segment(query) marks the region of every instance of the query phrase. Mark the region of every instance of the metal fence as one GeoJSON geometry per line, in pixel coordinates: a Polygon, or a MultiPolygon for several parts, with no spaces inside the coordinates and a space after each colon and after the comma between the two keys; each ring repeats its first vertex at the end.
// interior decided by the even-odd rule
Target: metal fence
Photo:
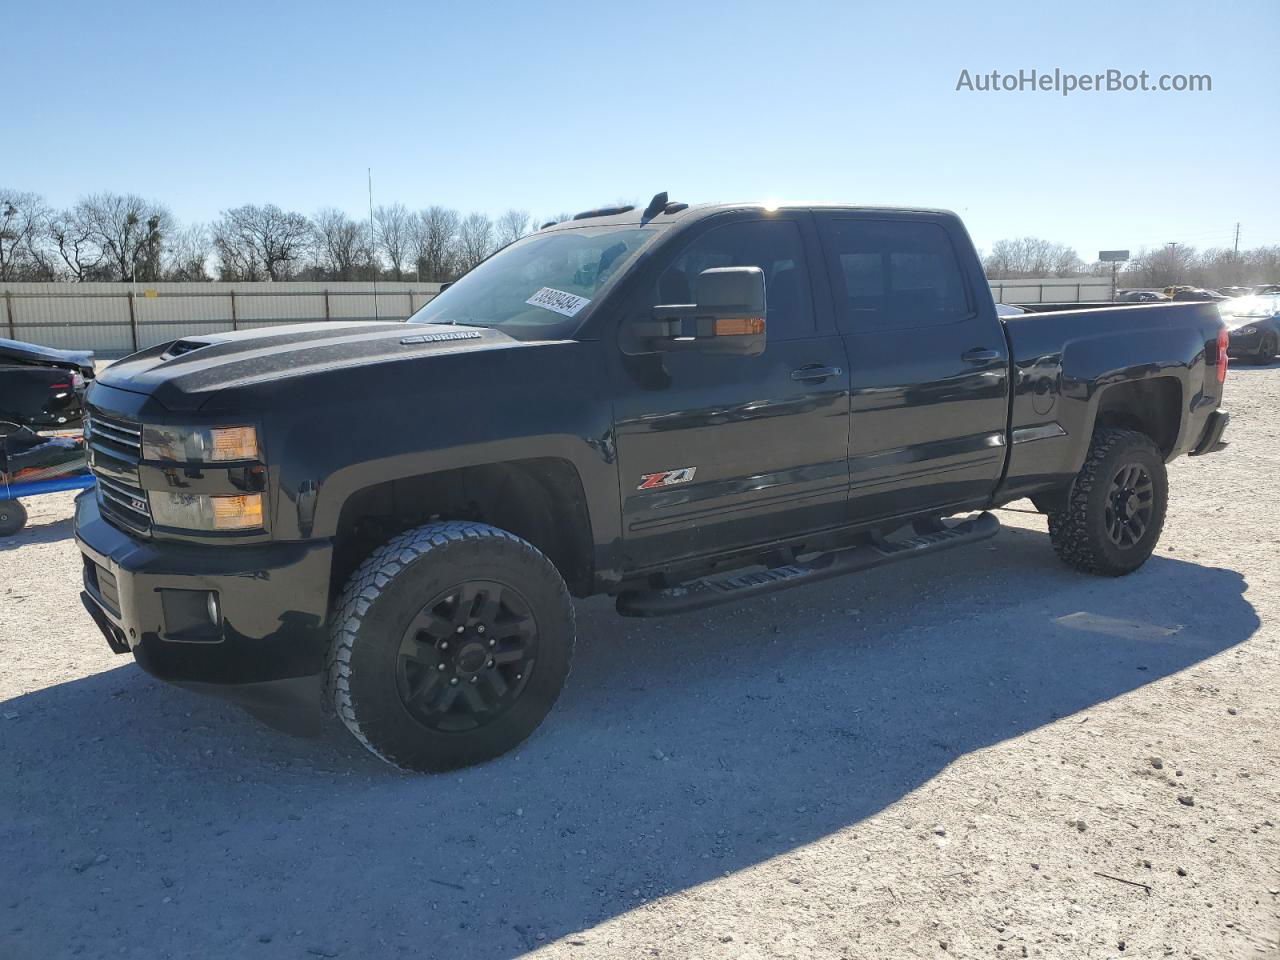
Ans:
{"type": "Polygon", "coordinates": [[[432,299],[441,289],[438,283],[400,282],[356,282],[202,283],[9,283],[0,288],[3,299],[0,316],[0,336],[69,349],[91,349],[105,356],[119,355],[187,336],[255,328],[275,324],[333,320],[403,320],[432,299]]]}
{"type": "MultiPolygon", "coordinates": [[[[91,349],[106,357],[125,355],[135,350],[187,336],[255,328],[275,324],[333,320],[403,320],[439,293],[441,284],[416,282],[342,283],[307,282],[207,283],[11,283],[0,286],[3,312],[0,316],[0,336],[69,349],[91,349]]],[[[998,280],[990,284],[998,302],[1015,303],[1110,300],[1112,292],[1109,278],[1045,279],[998,280]]]]}

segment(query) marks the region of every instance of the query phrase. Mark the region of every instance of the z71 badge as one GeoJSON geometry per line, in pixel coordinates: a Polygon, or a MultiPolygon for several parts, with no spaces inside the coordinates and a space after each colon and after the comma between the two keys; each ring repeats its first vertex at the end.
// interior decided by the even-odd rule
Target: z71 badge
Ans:
{"type": "Polygon", "coordinates": [[[642,490],[652,489],[687,483],[693,480],[697,467],[686,467],[679,469],[650,474],[642,476],[641,481],[637,489],[642,490]]]}

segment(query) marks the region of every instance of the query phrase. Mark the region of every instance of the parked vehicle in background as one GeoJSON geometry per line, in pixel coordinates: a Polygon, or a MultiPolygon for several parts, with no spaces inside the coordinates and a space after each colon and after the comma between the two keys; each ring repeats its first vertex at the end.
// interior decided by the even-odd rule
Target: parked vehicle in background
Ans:
{"type": "Polygon", "coordinates": [[[1258,364],[1272,363],[1280,352],[1280,295],[1265,296],[1248,296],[1226,301],[1219,308],[1227,327],[1229,335],[1228,353],[1230,357],[1247,358],[1258,364]]]}
{"type": "Polygon", "coordinates": [[[1172,300],[1178,302],[1218,302],[1229,299],[1216,291],[1200,288],[1184,288],[1176,291],[1172,296],[1172,300]]]}
{"type": "Polygon", "coordinates": [[[1238,286],[1222,286],[1216,289],[1218,293],[1228,298],[1232,298],[1251,295],[1253,291],[1252,287],[1238,286]]]}
{"type": "Polygon", "coordinates": [[[1253,295],[1280,295],[1280,284],[1261,284],[1254,287],[1252,291],[1253,295]]]}
{"type": "Polygon", "coordinates": [[[354,736],[376,755],[408,769],[445,770],[493,758],[523,741],[551,708],[568,673],[575,639],[573,596],[613,595],[621,615],[650,616],[691,611],[984,540],[999,530],[990,508],[1029,496],[1048,517],[1049,538],[1060,559],[1079,570],[1111,577],[1133,572],[1151,556],[1166,517],[1168,460],[1217,450],[1225,427],[1226,328],[1209,304],[1124,306],[999,317],[977,253],[958,217],[946,211],[845,206],[686,205],[657,194],[644,211],[625,206],[587,212],[510,244],[458,280],[405,323],[315,323],[185,337],[112,364],[90,390],[89,440],[101,490],[77,498],[75,537],[84,557],[85,605],[111,647],[163,679],[274,703],[328,703],[354,736]]]}
{"type": "Polygon", "coordinates": [[[1124,290],[1117,293],[1116,302],[1129,303],[1167,302],[1171,299],[1167,294],[1152,290],[1124,290]]]}

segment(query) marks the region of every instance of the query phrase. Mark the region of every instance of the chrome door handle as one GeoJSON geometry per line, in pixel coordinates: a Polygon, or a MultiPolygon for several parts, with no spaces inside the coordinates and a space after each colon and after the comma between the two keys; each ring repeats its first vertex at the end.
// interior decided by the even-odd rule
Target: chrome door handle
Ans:
{"type": "Polygon", "coordinates": [[[816,382],[830,378],[841,376],[843,372],[842,368],[814,365],[810,365],[792,371],[790,379],[803,382],[816,382]]]}

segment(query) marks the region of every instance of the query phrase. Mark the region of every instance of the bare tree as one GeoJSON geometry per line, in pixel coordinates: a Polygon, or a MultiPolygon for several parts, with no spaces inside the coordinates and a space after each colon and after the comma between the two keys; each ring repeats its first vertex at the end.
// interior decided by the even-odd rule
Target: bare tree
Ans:
{"type": "Polygon", "coordinates": [[[482,213],[471,213],[461,223],[459,230],[459,269],[462,274],[471,269],[492,253],[495,246],[494,237],[494,225],[488,216],[482,213]]]}
{"type": "Polygon", "coordinates": [[[285,211],[273,204],[261,205],[247,205],[225,211],[212,227],[213,244],[219,260],[219,274],[224,279],[260,280],[265,278],[275,281],[286,279],[291,265],[303,255],[311,236],[311,224],[303,214],[285,211]]]}
{"type": "Polygon", "coordinates": [[[324,208],[313,217],[313,237],[316,266],[326,278],[347,281],[356,279],[370,272],[373,261],[368,225],[335,208],[324,208]]]}
{"type": "Polygon", "coordinates": [[[1244,258],[1232,248],[1210,248],[1199,254],[1191,272],[1191,280],[1198,285],[1212,287],[1223,285],[1238,285],[1244,281],[1246,267],[1244,258]]]}
{"type": "Polygon", "coordinates": [[[1273,245],[1260,247],[1245,251],[1241,255],[1245,265],[1246,282],[1273,283],[1280,282],[1280,245],[1273,245]]]}
{"type": "Polygon", "coordinates": [[[1170,244],[1160,248],[1140,250],[1131,260],[1124,276],[1124,284],[1145,287],[1161,287],[1188,282],[1196,255],[1194,248],[1179,244],[1170,244]]]}
{"type": "Polygon", "coordinates": [[[437,205],[419,211],[414,227],[413,248],[419,279],[424,281],[441,282],[452,279],[456,272],[455,261],[455,252],[460,226],[460,218],[457,211],[437,205]]]}
{"type": "Polygon", "coordinates": [[[50,243],[62,264],[61,273],[71,280],[77,282],[100,279],[110,279],[109,268],[104,265],[104,254],[95,241],[93,228],[78,205],[70,209],[60,212],[51,219],[49,227],[50,243]]]}
{"type": "Polygon", "coordinates": [[[384,255],[390,267],[393,279],[403,280],[404,268],[413,248],[415,225],[414,215],[402,204],[396,203],[389,206],[379,206],[374,212],[375,239],[377,246],[384,255]]]}
{"type": "Polygon", "coordinates": [[[101,262],[109,267],[112,279],[120,281],[155,280],[160,277],[163,244],[173,221],[167,209],[157,203],[132,194],[123,195],[108,192],[83,197],[74,208],[76,219],[88,228],[89,240],[101,251],[101,262]]]}
{"type": "Polygon", "coordinates": [[[505,246],[514,242],[529,233],[530,219],[530,214],[524,210],[509,209],[498,218],[496,224],[497,246],[505,246]]]}
{"type": "Polygon", "coordinates": [[[1033,237],[1025,237],[1017,239],[997,241],[984,261],[984,268],[989,279],[1011,279],[1021,277],[1062,277],[1082,275],[1085,271],[1085,265],[1074,249],[1066,245],[1033,237]]]}
{"type": "Polygon", "coordinates": [[[212,243],[209,228],[202,224],[195,224],[173,232],[165,248],[164,259],[164,279],[171,281],[206,281],[210,279],[207,268],[212,252],[212,243]]]}
{"type": "Polygon", "coordinates": [[[35,194],[0,188],[0,280],[50,279],[50,266],[43,254],[51,217],[49,209],[43,198],[35,194]]]}

